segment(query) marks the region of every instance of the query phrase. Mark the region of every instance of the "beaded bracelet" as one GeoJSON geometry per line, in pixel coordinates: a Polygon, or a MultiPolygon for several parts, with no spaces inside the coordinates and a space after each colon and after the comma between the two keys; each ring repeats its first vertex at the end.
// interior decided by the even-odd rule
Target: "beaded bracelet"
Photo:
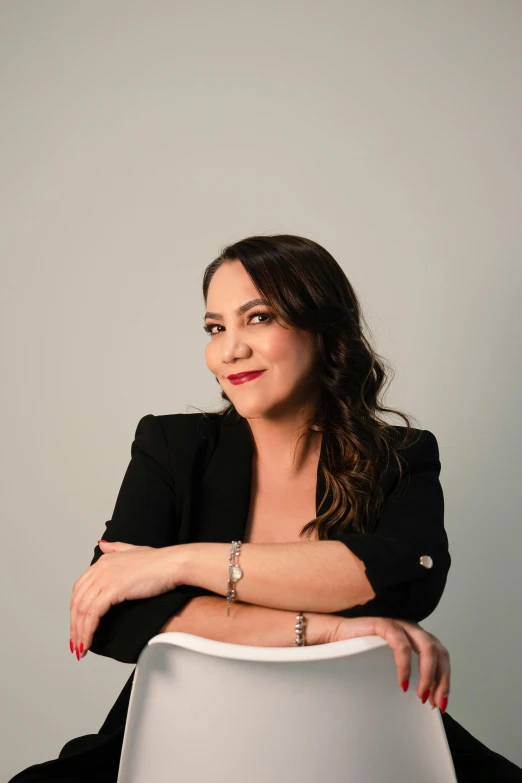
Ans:
{"type": "Polygon", "coordinates": [[[304,616],[302,612],[297,614],[295,627],[296,633],[296,637],[294,642],[294,646],[306,646],[305,631],[305,621],[304,616]]]}

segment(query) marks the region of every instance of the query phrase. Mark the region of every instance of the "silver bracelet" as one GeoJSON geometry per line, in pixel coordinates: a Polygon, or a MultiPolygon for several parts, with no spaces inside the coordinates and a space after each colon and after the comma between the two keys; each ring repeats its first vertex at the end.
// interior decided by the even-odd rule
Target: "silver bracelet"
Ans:
{"type": "Polygon", "coordinates": [[[305,631],[305,621],[304,616],[302,612],[297,614],[295,627],[296,633],[296,637],[294,642],[294,646],[306,646],[305,631]]]}
{"type": "Polygon", "coordinates": [[[239,558],[242,541],[232,541],[229,559],[229,569],[227,589],[227,616],[230,616],[230,604],[236,600],[235,584],[242,578],[243,572],[239,564],[239,558]]]}
{"type": "MultiPolygon", "coordinates": [[[[243,577],[243,571],[239,564],[239,559],[242,541],[232,541],[229,557],[229,567],[227,589],[227,616],[230,616],[230,604],[236,600],[236,594],[235,585],[243,577]]],[[[296,623],[295,628],[296,634],[294,646],[306,646],[306,638],[305,619],[303,613],[299,612],[296,616],[296,623]]]]}

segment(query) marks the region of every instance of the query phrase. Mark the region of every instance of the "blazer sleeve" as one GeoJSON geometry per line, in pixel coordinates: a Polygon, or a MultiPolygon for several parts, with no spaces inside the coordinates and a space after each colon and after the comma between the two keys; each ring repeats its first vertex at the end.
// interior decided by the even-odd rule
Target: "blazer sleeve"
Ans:
{"type": "MultiPolygon", "coordinates": [[[[112,518],[105,523],[105,532],[99,537],[109,541],[122,541],[136,545],[159,547],[176,545],[179,526],[177,522],[175,484],[166,440],[159,417],[149,413],[139,421],[131,447],[131,458],[118,494],[112,518]]],[[[127,663],[136,663],[141,651],[151,637],[157,634],[163,625],[189,601],[199,595],[214,595],[210,591],[194,586],[180,585],[171,591],[146,599],[129,600],[112,606],[101,619],[94,635],[90,650],[99,655],[105,656],[127,663]]],[[[90,566],[94,565],[103,553],[97,544],[90,566]]]]}
{"type": "Polygon", "coordinates": [[[378,520],[371,533],[344,533],[333,535],[332,539],[341,541],[365,564],[367,577],[376,596],[368,602],[334,613],[345,617],[368,616],[386,616],[420,622],[432,613],[442,597],[451,563],[447,536],[444,525],[444,496],[439,478],[441,467],[437,440],[433,433],[424,429],[418,441],[403,452],[403,474],[398,491],[392,491],[383,502],[378,520]]]}

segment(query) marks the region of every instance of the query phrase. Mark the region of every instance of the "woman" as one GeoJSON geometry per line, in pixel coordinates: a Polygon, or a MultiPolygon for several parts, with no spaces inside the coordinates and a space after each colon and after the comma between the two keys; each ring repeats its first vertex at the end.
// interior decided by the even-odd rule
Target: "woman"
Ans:
{"type": "MultiPolygon", "coordinates": [[[[221,387],[226,406],[221,412],[142,417],[138,425],[128,467],[112,515],[89,567],[72,588],[70,649],[80,661],[90,651],[126,662],[136,662],[147,641],[157,633],[176,630],[240,644],[292,646],[296,615],[302,614],[306,644],[320,644],[363,635],[380,635],[393,648],[399,686],[407,690],[411,671],[411,649],[419,654],[419,681],[415,693],[427,707],[440,708],[459,781],[522,781],[522,770],[478,742],[446,713],[451,670],[446,649],[418,625],[440,602],[451,561],[443,520],[444,507],[437,440],[430,431],[413,429],[406,415],[380,405],[379,397],[386,377],[384,365],[366,338],[358,299],[340,266],[322,246],[298,236],[250,237],[229,247],[206,270],[202,288],[207,309],[204,326],[209,335],[205,361],[221,387]],[[236,557],[241,570],[228,577],[231,542],[243,542],[236,557]],[[407,426],[387,425],[377,414],[387,411],[401,415],[407,426]]],[[[98,733],[70,740],[54,760],[30,767],[9,781],[116,781],[133,672],[98,733]]]]}

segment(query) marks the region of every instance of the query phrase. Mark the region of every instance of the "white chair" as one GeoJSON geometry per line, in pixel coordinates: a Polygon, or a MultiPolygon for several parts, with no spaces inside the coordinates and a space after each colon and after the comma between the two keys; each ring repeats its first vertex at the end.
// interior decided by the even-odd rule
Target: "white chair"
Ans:
{"type": "Polygon", "coordinates": [[[457,781],[439,710],[422,703],[415,693],[418,678],[417,654],[413,654],[409,689],[405,694],[398,685],[393,651],[381,637],[369,636],[320,645],[284,648],[249,646],[220,642],[185,633],[163,633],[152,638],[139,657],[132,688],[120,762],[118,783],[232,783],[236,780],[249,783],[454,783],[457,781]]]}

